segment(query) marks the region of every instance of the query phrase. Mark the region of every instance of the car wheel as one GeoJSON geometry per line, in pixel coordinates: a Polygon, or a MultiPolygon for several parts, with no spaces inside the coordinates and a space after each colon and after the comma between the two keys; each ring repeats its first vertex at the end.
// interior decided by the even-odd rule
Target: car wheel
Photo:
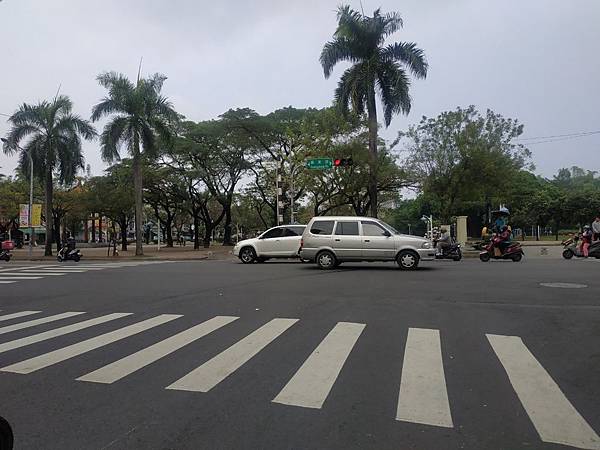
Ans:
{"type": "Polygon", "coordinates": [[[481,253],[479,256],[479,257],[482,262],[489,262],[491,258],[490,254],[486,252],[487,253],[481,253]]]}
{"type": "Polygon", "coordinates": [[[419,261],[419,256],[415,253],[411,251],[406,250],[399,253],[396,259],[398,266],[403,270],[413,270],[417,268],[419,261]]]}
{"type": "Polygon", "coordinates": [[[0,417],[0,449],[12,449],[14,444],[13,439],[13,433],[11,429],[10,424],[2,417],[0,417]]]}
{"type": "Polygon", "coordinates": [[[573,258],[574,254],[572,250],[568,249],[567,249],[563,251],[562,255],[564,259],[569,259],[573,258]]]}
{"type": "Polygon", "coordinates": [[[513,254],[512,261],[515,262],[520,262],[522,259],[522,254],[518,253],[514,255],[513,254]]]}
{"type": "Polygon", "coordinates": [[[251,247],[245,247],[240,251],[239,258],[242,262],[242,263],[247,264],[254,262],[256,258],[256,254],[253,248],[251,247]]]}
{"type": "Polygon", "coordinates": [[[317,256],[316,261],[318,266],[322,269],[328,270],[336,267],[337,263],[335,256],[332,252],[328,251],[321,251],[317,256]]]}

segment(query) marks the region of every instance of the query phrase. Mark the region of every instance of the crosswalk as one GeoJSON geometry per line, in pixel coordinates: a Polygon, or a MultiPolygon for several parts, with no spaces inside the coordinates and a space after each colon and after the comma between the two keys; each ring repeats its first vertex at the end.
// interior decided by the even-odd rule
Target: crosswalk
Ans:
{"type": "Polygon", "coordinates": [[[0,269],[0,284],[12,284],[24,281],[43,279],[47,277],[59,277],[65,275],[99,271],[110,269],[116,269],[157,264],[167,263],[172,261],[122,261],[124,262],[106,263],[83,263],[71,264],[67,263],[59,264],[34,264],[22,266],[7,267],[0,269]]]}
{"type": "MultiPolygon", "coordinates": [[[[184,316],[176,314],[161,314],[139,320],[133,313],[119,312],[96,316],[80,311],[46,313],[35,310],[0,312],[0,380],[10,374],[31,374],[106,346],[114,345],[131,337],[179,320],[184,316]],[[51,345],[54,338],[88,329],[85,339],[6,365],[4,353],[46,341],[51,345]],[[104,323],[103,332],[89,338],[91,330],[104,323]],[[30,333],[23,337],[9,337],[14,332],[30,333]],[[122,319],[134,322],[127,325],[119,324],[122,319]],[[60,321],[72,322],[61,326],[60,321]],[[106,331],[107,326],[115,329],[106,331]]],[[[505,372],[508,384],[513,390],[542,442],[567,445],[575,448],[600,450],[600,437],[565,395],[560,387],[533,354],[521,337],[487,334],[482,339],[488,342],[489,357],[497,358],[505,372]]],[[[400,373],[391,374],[395,381],[396,416],[389,419],[405,423],[421,424],[448,429],[462,426],[453,416],[444,367],[443,334],[437,329],[407,328],[406,338],[400,373]]],[[[304,361],[298,361],[298,368],[289,380],[281,380],[283,387],[270,401],[285,407],[318,410],[337,400],[331,393],[341,373],[351,369],[346,366],[357,344],[369,329],[365,323],[337,322],[304,361]]],[[[259,353],[266,352],[281,335],[295,333],[300,320],[295,318],[273,318],[187,373],[183,373],[164,388],[199,395],[217,388],[226,378],[235,383],[235,373],[259,353]]],[[[202,345],[201,339],[220,329],[244,322],[244,318],[223,315],[209,318],[152,344],[100,367],[91,367],[77,378],[78,382],[111,385],[147,367],[187,346],[202,345]]],[[[6,356],[19,359],[17,352],[6,356]]]]}

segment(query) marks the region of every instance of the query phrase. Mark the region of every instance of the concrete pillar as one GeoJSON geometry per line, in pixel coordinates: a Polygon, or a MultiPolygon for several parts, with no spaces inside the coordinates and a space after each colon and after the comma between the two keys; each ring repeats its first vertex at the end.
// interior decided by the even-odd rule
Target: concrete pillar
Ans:
{"type": "Polygon", "coordinates": [[[467,216],[458,216],[456,220],[456,242],[464,246],[467,240],[467,216]]]}

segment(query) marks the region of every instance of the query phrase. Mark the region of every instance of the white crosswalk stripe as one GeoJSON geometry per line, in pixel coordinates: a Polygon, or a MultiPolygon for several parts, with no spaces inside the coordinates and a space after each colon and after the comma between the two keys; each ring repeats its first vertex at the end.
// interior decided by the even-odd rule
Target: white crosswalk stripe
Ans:
{"type": "Polygon", "coordinates": [[[106,315],[76,323],[33,335],[7,342],[0,344],[0,353],[6,352],[12,350],[26,346],[49,339],[78,331],[96,325],[120,318],[131,315],[131,313],[112,313],[106,315]]]}
{"type": "Polygon", "coordinates": [[[520,337],[486,334],[493,349],[507,373],[509,380],[540,437],[545,442],[567,445],[584,449],[600,450],[600,438],[568,400],[558,386],[525,345],[520,337]]]}
{"type": "Polygon", "coordinates": [[[167,314],[163,314],[125,327],[57,350],[28,359],[2,368],[1,367],[0,371],[27,374],[55,364],[131,336],[178,318],[182,315],[167,314]]]}
{"type": "Polygon", "coordinates": [[[10,284],[15,283],[18,281],[16,280],[11,280],[13,281],[7,280],[0,280],[0,284],[10,284]]]}
{"type": "Polygon", "coordinates": [[[80,315],[85,313],[82,312],[66,312],[33,320],[3,327],[0,327],[0,334],[3,334],[19,330],[36,326],[42,324],[48,323],[75,316],[80,315]]]}
{"type": "Polygon", "coordinates": [[[239,317],[225,316],[218,316],[188,329],[162,341],[94,371],[77,379],[83,381],[110,384],[142,368],[212,332],[240,318],[239,317]]]}
{"type": "MultiPolygon", "coordinates": [[[[524,344],[520,337],[486,334],[491,347],[486,357],[498,358],[516,395],[543,442],[561,444],[583,449],[600,450],[600,437],[565,396],[557,384],[524,344]]],[[[443,364],[440,331],[435,329],[409,328],[404,352],[399,389],[389,394],[398,399],[395,420],[448,428],[454,427],[443,364]]],[[[366,324],[339,321],[328,333],[304,361],[298,361],[299,368],[291,378],[276,382],[284,386],[272,400],[273,403],[313,409],[325,408],[336,401],[337,392],[334,388],[344,367],[364,331],[366,324]]],[[[298,319],[277,318],[268,322],[169,385],[165,389],[196,392],[208,392],[239,369],[296,323],[298,319]]],[[[143,369],[152,370],[152,365],[165,357],[177,358],[177,351],[221,328],[240,320],[235,316],[217,316],[183,330],[79,377],[78,381],[111,384],[143,369]]],[[[28,374],[128,338],[181,317],[175,314],[164,314],[131,324],[3,367],[0,372],[28,374]]],[[[130,313],[113,313],[63,326],[0,344],[0,354],[131,315],[130,313]]],[[[0,335],[21,330],[26,330],[79,316],[86,313],[70,311],[32,318],[42,311],[27,311],[16,312],[4,311],[0,321],[17,321],[0,327],[0,335]]],[[[270,362],[268,371],[277,371],[277,365],[270,362]]]]}
{"type": "Polygon", "coordinates": [[[41,313],[41,311],[20,311],[22,312],[17,312],[0,316],[0,321],[4,321],[22,317],[30,315],[37,314],[41,313]]]}
{"type": "Polygon", "coordinates": [[[450,411],[443,366],[439,330],[410,328],[406,344],[403,363],[396,420],[419,423],[451,428],[453,423],[450,411]]]}
{"type": "Polygon", "coordinates": [[[272,320],[210,360],[167,387],[168,389],[203,392],[207,392],[234,372],[290,327],[298,321],[298,319],[291,319],[277,318],[272,320]]]}
{"type": "Polygon", "coordinates": [[[339,322],[323,340],[282,390],[272,401],[278,403],[309,408],[321,408],[333,386],[346,360],[365,327],[365,324],[339,322]]]}
{"type": "Polygon", "coordinates": [[[34,280],[42,278],[42,276],[33,276],[17,274],[16,276],[12,275],[4,274],[0,274],[0,281],[5,281],[10,280],[14,281],[27,280],[34,280]],[[8,276],[3,276],[6,275],[8,276]]]}

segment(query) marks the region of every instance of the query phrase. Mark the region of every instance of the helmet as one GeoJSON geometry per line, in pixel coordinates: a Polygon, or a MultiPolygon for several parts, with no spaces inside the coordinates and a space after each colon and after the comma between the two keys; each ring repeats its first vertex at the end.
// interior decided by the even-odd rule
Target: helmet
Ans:
{"type": "Polygon", "coordinates": [[[589,225],[585,225],[583,228],[587,230],[591,229],[591,227],[589,225]]]}

